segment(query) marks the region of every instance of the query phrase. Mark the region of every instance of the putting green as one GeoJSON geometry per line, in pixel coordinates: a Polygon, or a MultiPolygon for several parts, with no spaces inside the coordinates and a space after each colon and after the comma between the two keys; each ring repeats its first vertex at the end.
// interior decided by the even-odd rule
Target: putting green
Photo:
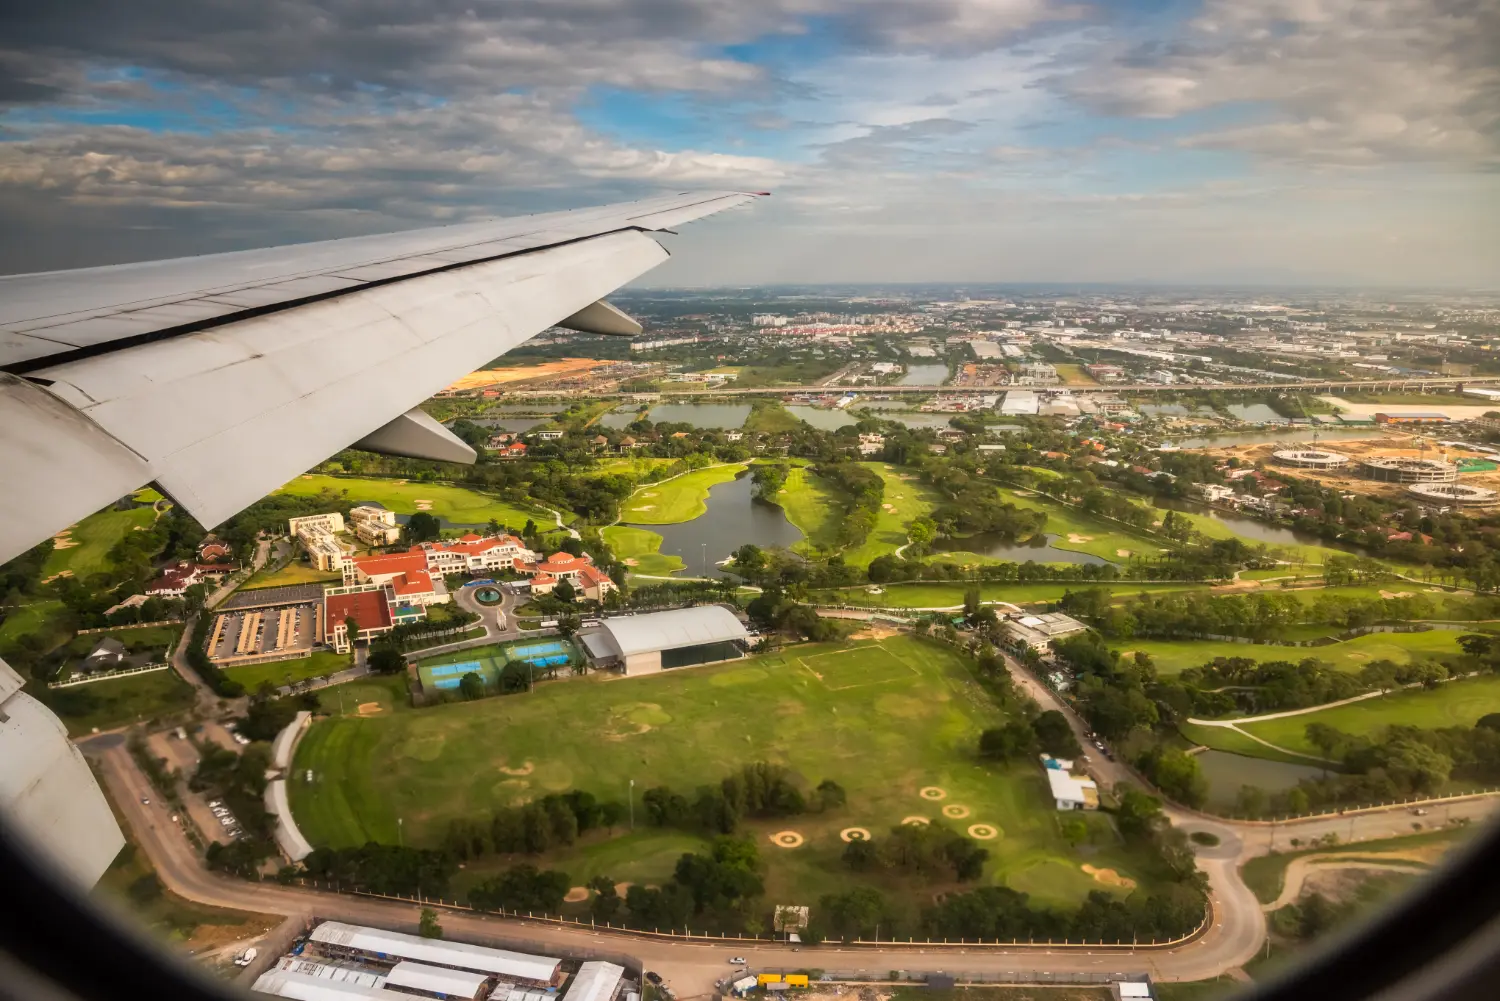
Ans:
{"type": "Polygon", "coordinates": [[[683,570],[686,565],[680,557],[661,554],[659,549],[664,537],[647,529],[623,525],[613,525],[602,529],[602,536],[617,558],[625,562],[633,573],[655,576],[664,576],[683,570]]]}
{"type": "Polygon", "coordinates": [[[877,515],[876,524],[863,544],[844,553],[845,563],[863,567],[879,556],[892,554],[907,543],[909,525],[919,517],[929,515],[942,499],[935,491],[921,482],[914,473],[902,471],[885,463],[867,462],[861,464],[881,476],[884,481],[883,506],[877,515]]]}

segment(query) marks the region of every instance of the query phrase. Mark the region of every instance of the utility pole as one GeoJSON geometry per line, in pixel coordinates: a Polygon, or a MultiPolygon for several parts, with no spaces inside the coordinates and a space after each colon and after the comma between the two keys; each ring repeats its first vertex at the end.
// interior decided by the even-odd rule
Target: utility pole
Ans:
{"type": "Polygon", "coordinates": [[[707,577],[706,542],[701,544],[702,554],[702,574],[707,577]]]}
{"type": "Polygon", "coordinates": [[[401,847],[404,847],[404,818],[398,817],[398,842],[401,847]]]}
{"type": "Polygon", "coordinates": [[[635,785],[635,781],[632,777],[629,782],[629,791],[628,798],[629,806],[630,828],[633,833],[634,828],[633,805],[633,790],[635,785]]]}

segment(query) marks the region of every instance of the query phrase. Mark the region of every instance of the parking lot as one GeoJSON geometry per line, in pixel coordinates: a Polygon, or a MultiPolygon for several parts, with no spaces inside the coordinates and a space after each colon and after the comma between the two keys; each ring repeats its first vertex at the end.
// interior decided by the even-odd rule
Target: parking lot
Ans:
{"type": "Polygon", "coordinates": [[[227,612],[217,616],[210,638],[209,655],[216,663],[229,664],[270,654],[310,653],[316,640],[317,604],[305,603],[227,612]]]}
{"type": "MultiPolygon", "coordinates": [[[[209,801],[202,795],[191,791],[184,785],[180,792],[190,820],[209,841],[232,841],[242,833],[232,814],[216,801],[209,801]]],[[[197,768],[200,758],[199,752],[192,741],[178,736],[176,729],[150,735],[147,747],[155,757],[165,760],[169,768],[177,771],[186,778],[191,776],[197,768]]],[[[165,811],[171,809],[164,804],[152,804],[165,811]]],[[[230,746],[238,750],[231,738],[230,746]]]]}

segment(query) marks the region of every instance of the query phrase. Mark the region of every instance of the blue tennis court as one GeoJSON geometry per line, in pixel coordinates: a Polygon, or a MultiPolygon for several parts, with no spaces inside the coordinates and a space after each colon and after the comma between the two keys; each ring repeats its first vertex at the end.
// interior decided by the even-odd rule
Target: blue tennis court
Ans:
{"type": "Polygon", "coordinates": [[[549,655],[562,654],[565,661],[567,657],[567,649],[561,642],[547,642],[512,648],[510,652],[515,659],[532,660],[549,655]]]}
{"type": "Polygon", "coordinates": [[[433,666],[426,669],[434,679],[452,676],[460,678],[468,672],[482,673],[483,667],[479,661],[433,666]]]}

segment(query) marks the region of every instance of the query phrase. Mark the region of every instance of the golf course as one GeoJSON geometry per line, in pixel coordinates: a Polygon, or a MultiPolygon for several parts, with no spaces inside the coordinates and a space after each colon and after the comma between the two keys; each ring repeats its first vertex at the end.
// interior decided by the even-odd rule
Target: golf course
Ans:
{"type": "Polygon", "coordinates": [[[709,491],[712,486],[732,480],[747,468],[742,462],[701,468],[637,489],[621,508],[620,521],[635,524],[671,524],[693,520],[706,512],[709,491]]]}
{"type": "Polygon", "coordinates": [[[530,519],[543,526],[555,523],[552,515],[539,509],[516,506],[495,497],[457,486],[377,478],[338,477],[319,474],[305,474],[284,485],[277,493],[311,496],[326,490],[345,494],[351,502],[374,502],[399,514],[413,514],[423,510],[453,525],[485,525],[491,520],[518,530],[530,519]]]}
{"type": "MultiPolygon", "coordinates": [[[[909,818],[941,819],[981,841],[991,854],[983,879],[1023,888],[1041,902],[1071,905],[1096,888],[1128,892],[1117,882],[1102,883],[1080,868],[1086,862],[1132,880],[1140,875],[1102,814],[1083,817],[1091,832],[1085,856],[1063,840],[1040,768],[1027,763],[1005,768],[982,763],[974,755],[979,732],[1004,719],[956,652],[911,636],[880,641],[815,645],[729,663],[629,679],[596,675],[539,683],[533,692],[413,710],[397,699],[314,723],[299,747],[294,772],[299,778],[292,783],[292,804],[304,834],[316,845],[350,846],[372,841],[436,846],[454,818],[484,819],[491,810],[574,788],[623,802],[635,781],[636,831],[600,832],[537,862],[564,869],[577,884],[597,875],[632,881],[665,881],[680,853],[704,843],[694,835],[643,827],[640,795],[661,784],[688,794],[746,764],[764,760],[789,767],[808,788],[832,778],[848,792],[845,807],[745,826],[766,862],[768,897],[793,893],[799,900],[846,889],[854,878],[839,861],[848,828],[863,828],[877,837],[909,818]],[[778,847],[769,837],[790,830],[800,837],[797,848],[778,847]]],[[[470,864],[460,880],[471,881],[509,862],[487,859],[470,864]]]]}
{"type": "Polygon", "coordinates": [[[1463,633],[1449,630],[1432,630],[1425,632],[1399,633],[1373,633],[1344,641],[1315,646],[1295,646],[1204,640],[1177,641],[1129,640],[1111,641],[1110,646],[1127,655],[1139,651],[1149,654],[1159,674],[1172,675],[1188,668],[1200,666],[1217,658],[1247,658],[1259,661],[1289,661],[1294,663],[1311,658],[1329,663],[1339,670],[1357,672],[1366,664],[1382,659],[1404,664],[1412,661],[1460,654],[1458,639],[1463,633]]]}

